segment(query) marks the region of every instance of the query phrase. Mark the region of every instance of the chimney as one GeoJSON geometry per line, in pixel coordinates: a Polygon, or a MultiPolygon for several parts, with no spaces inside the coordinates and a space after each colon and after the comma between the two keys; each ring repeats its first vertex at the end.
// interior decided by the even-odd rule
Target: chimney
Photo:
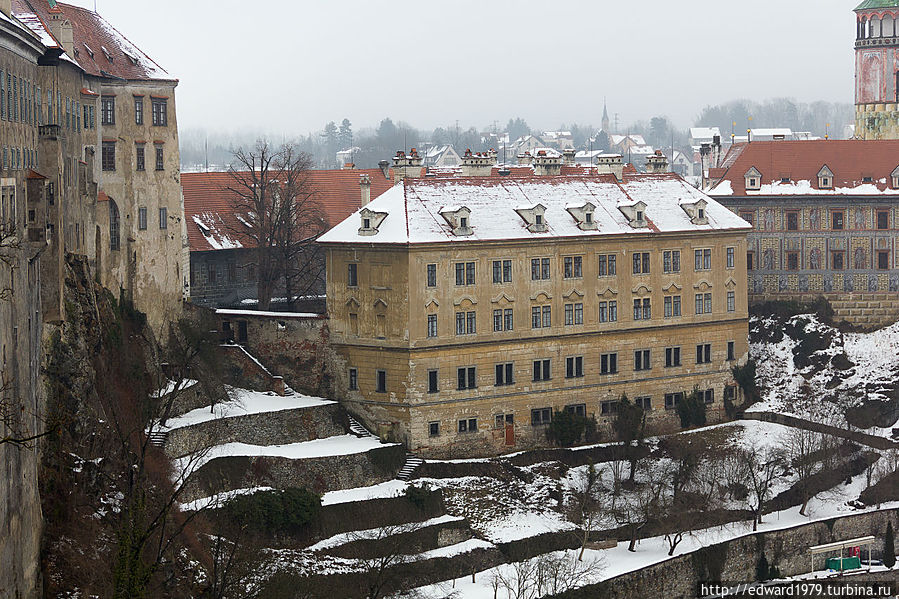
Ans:
{"type": "Polygon", "coordinates": [[[576,163],[576,149],[567,149],[562,152],[565,166],[574,166],[576,163]]]}
{"type": "Polygon", "coordinates": [[[361,206],[365,206],[370,203],[371,199],[371,180],[369,174],[364,174],[360,176],[361,202],[361,206]]]}
{"type": "Polygon", "coordinates": [[[614,174],[618,181],[623,181],[623,168],[624,168],[622,155],[617,154],[599,154],[595,160],[597,174],[614,174]]]}
{"type": "Polygon", "coordinates": [[[422,159],[416,149],[412,148],[408,155],[403,151],[398,151],[393,159],[394,163],[395,177],[397,184],[405,178],[419,178],[421,175],[422,159]]]}
{"type": "Polygon", "coordinates": [[[533,158],[530,152],[526,151],[524,153],[517,156],[517,161],[519,166],[529,166],[533,164],[533,158]]]}
{"type": "Polygon", "coordinates": [[[646,166],[646,173],[668,173],[668,159],[661,150],[656,150],[654,154],[647,157],[646,166]]]}
{"type": "Polygon", "coordinates": [[[6,17],[11,17],[11,0],[0,0],[0,10],[6,17]]]}
{"type": "Polygon", "coordinates": [[[462,158],[461,173],[463,177],[470,177],[489,176],[492,172],[493,167],[496,166],[496,157],[495,152],[492,156],[488,153],[474,153],[468,148],[462,158]]]}
{"type": "Polygon", "coordinates": [[[562,162],[562,156],[550,155],[546,152],[541,150],[533,157],[534,171],[537,176],[557,176],[561,174],[562,162]]]}
{"type": "MultiPolygon", "coordinates": [[[[66,19],[60,8],[56,5],[51,7],[48,12],[50,16],[49,21],[49,27],[52,34],[57,40],[67,54],[74,59],[74,41],[72,25],[70,21],[66,19]]],[[[0,0],[1,3],[7,0],[0,0]]]]}
{"type": "Polygon", "coordinates": [[[388,180],[390,179],[389,166],[389,161],[385,160],[380,160],[378,165],[384,177],[388,180]]]}
{"type": "Polygon", "coordinates": [[[711,160],[712,148],[710,144],[706,143],[702,143],[700,147],[701,177],[701,188],[706,189],[709,178],[709,173],[711,166],[711,160]]]}

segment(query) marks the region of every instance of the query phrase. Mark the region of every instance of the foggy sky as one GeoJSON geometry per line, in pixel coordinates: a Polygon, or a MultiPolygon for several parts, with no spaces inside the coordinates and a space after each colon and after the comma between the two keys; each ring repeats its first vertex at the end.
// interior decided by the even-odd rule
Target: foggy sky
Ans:
{"type": "MultiPolygon", "coordinates": [[[[254,0],[97,0],[98,12],[181,81],[176,94],[180,127],[219,130],[259,129],[294,134],[320,130],[327,121],[349,118],[357,131],[388,116],[424,129],[452,125],[486,127],[519,115],[535,128],[554,128],[563,123],[600,124],[604,95],[622,125],[661,113],[683,128],[690,126],[702,107],[738,98],[790,97],[800,101],[853,101],[854,8],[861,0],[643,0],[639,2],[604,0],[458,0],[454,2],[345,0],[254,0]]],[[[94,0],[74,0],[75,4],[93,8],[94,0]]]]}

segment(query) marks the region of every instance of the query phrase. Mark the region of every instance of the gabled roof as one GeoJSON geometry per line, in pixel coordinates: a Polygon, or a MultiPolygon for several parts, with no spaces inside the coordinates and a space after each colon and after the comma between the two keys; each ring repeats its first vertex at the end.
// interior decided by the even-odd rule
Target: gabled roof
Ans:
{"type": "Polygon", "coordinates": [[[320,238],[321,243],[412,244],[423,243],[459,243],[526,239],[539,240],[610,235],[649,235],[661,232],[688,232],[693,233],[748,229],[749,225],[735,214],[673,174],[626,175],[623,182],[618,182],[614,175],[531,177],[501,176],[405,180],[371,202],[370,208],[387,214],[376,235],[363,236],[359,234],[360,217],[358,213],[352,215],[320,238]],[[440,215],[445,207],[463,205],[470,210],[471,235],[457,236],[440,215]],[[515,210],[525,206],[538,205],[545,206],[545,231],[531,231],[515,210]],[[573,205],[583,205],[588,201],[597,207],[594,213],[595,230],[583,230],[567,208],[573,205]],[[694,202],[707,201],[708,224],[693,224],[681,205],[681,201],[694,202]],[[646,228],[634,229],[619,207],[634,205],[641,202],[646,205],[646,228]]]}
{"type": "MultiPolygon", "coordinates": [[[[209,173],[182,173],[181,178],[190,251],[206,251],[250,247],[248,240],[234,233],[240,230],[241,224],[233,205],[235,196],[228,188],[235,186],[232,176],[225,172],[209,173]]],[[[392,186],[394,181],[386,178],[380,169],[317,170],[309,171],[309,177],[316,190],[316,200],[321,206],[328,226],[333,226],[361,207],[360,176],[366,173],[371,179],[371,199],[376,198],[392,186]]]]}
{"type": "Polygon", "coordinates": [[[764,141],[736,144],[728,151],[723,163],[723,174],[717,174],[709,192],[713,196],[746,196],[745,175],[753,166],[761,174],[761,190],[749,191],[750,195],[863,195],[881,194],[899,195],[899,191],[891,189],[892,172],[899,166],[899,140],[816,140],[812,141],[764,141]],[[825,165],[833,172],[832,188],[818,189],[818,174],[825,165]],[[784,174],[789,174],[790,182],[780,182],[784,174]]]}
{"type": "Polygon", "coordinates": [[[860,11],[872,9],[899,7],[899,0],[866,0],[853,10],[860,11]]]}
{"type": "Polygon", "coordinates": [[[70,22],[73,30],[75,56],[68,56],[87,73],[93,76],[131,80],[160,80],[175,81],[173,77],[98,14],[90,10],[67,4],[57,3],[55,8],[51,8],[46,0],[12,0],[12,13],[32,30],[49,49],[62,47],[51,33],[50,23],[54,14],[70,22]]]}

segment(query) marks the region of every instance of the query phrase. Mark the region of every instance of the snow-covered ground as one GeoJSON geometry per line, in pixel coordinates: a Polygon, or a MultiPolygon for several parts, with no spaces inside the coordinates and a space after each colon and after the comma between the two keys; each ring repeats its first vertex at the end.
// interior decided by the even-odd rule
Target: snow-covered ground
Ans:
{"type": "Polygon", "coordinates": [[[369,500],[374,499],[395,497],[401,495],[409,485],[406,481],[392,480],[386,482],[371,486],[331,491],[324,494],[321,499],[323,505],[327,505],[369,500]]]}
{"type": "Polygon", "coordinates": [[[299,394],[283,397],[270,392],[262,392],[236,388],[228,388],[229,400],[214,405],[196,409],[177,417],[168,419],[165,427],[159,427],[159,430],[172,430],[205,422],[218,419],[238,417],[246,415],[314,407],[333,404],[337,402],[299,394]]]}
{"type": "MultiPolygon", "coordinates": [[[[899,323],[870,333],[841,333],[823,323],[814,315],[799,315],[787,320],[788,325],[801,325],[806,334],[824,339],[832,338],[831,344],[814,355],[812,365],[800,368],[795,365],[794,356],[799,342],[785,333],[777,342],[755,340],[751,345],[750,351],[757,364],[757,377],[760,382],[762,399],[747,411],[784,413],[813,421],[840,427],[847,427],[844,412],[867,401],[883,401],[887,399],[883,391],[899,382],[899,323]],[[848,368],[841,369],[839,362],[844,357],[849,359],[848,368]]],[[[766,317],[752,322],[753,330],[768,331],[783,330],[782,324],[776,317],[766,317]]],[[[890,436],[892,429],[874,427],[865,432],[882,436],[890,436]]]]}

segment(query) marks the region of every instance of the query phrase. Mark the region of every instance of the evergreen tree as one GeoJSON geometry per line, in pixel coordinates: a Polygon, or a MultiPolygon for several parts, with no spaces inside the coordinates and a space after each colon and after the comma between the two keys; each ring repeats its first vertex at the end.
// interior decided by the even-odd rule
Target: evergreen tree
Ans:
{"type": "Polygon", "coordinates": [[[757,564],[756,569],[756,577],[757,581],[761,582],[765,581],[769,579],[770,571],[769,564],[766,557],[763,552],[757,564]]]}
{"type": "Polygon", "coordinates": [[[346,150],[352,148],[354,139],[353,135],[351,122],[346,118],[344,118],[339,128],[338,136],[338,145],[341,150],[346,150]]]}
{"type": "Polygon", "coordinates": [[[703,393],[696,386],[691,394],[683,398],[677,405],[676,409],[680,419],[682,428],[686,429],[692,426],[704,426],[706,423],[706,408],[703,393]]]}
{"type": "Polygon", "coordinates": [[[884,565],[889,568],[893,568],[896,562],[896,554],[894,542],[894,532],[892,524],[892,521],[888,521],[884,543],[883,556],[882,560],[884,565]]]}
{"type": "Polygon", "coordinates": [[[338,130],[336,124],[332,121],[325,126],[322,136],[326,152],[325,160],[325,164],[331,166],[336,162],[336,154],[338,143],[338,130]]]}

